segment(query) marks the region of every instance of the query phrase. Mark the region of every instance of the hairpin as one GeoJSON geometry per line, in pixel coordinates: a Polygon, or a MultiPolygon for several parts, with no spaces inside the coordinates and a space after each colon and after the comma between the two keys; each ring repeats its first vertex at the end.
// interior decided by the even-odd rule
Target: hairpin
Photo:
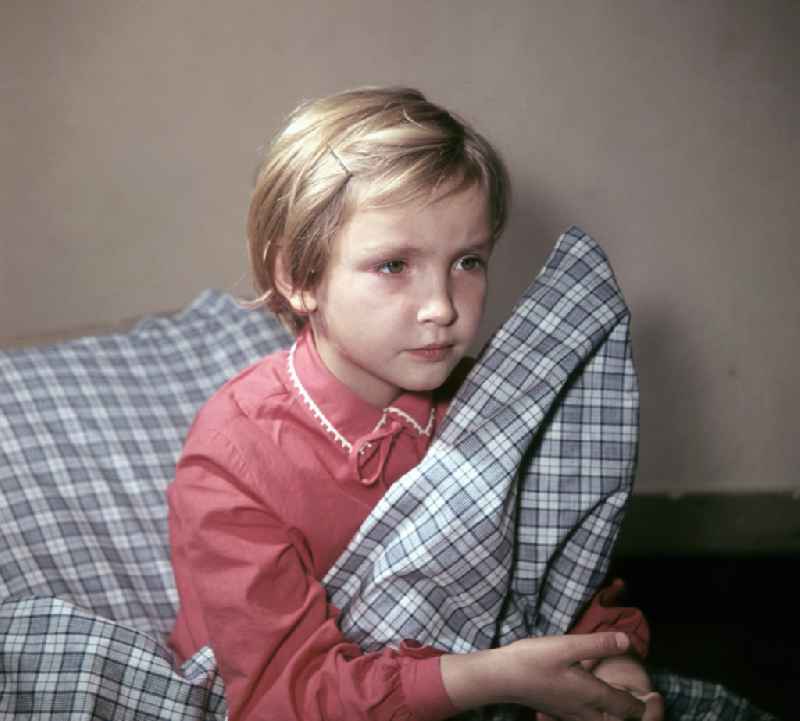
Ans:
{"type": "Polygon", "coordinates": [[[346,175],[348,179],[353,175],[352,173],[339,156],[329,144],[325,144],[327,149],[337,162],[343,171],[346,175]]]}

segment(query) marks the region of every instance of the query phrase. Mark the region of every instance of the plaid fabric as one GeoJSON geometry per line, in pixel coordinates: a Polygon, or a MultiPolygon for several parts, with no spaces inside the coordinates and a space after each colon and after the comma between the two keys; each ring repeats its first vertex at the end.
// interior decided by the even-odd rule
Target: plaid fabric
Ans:
{"type": "Polygon", "coordinates": [[[215,710],[222,715],[222,692],[210,652],[201,653],[180,673],[172,671],[162,637],[174,624],[177,598],[169,557],[164,492],[191,421],[200,405],[231,375],[259,357],[291,342],[289,336],[274,319],[241,309],[231,297],[207,290],[185,311],[173,317],[147,319],[128,334],[86,338],[50,347],[0,353],[0,719],[96,718],[100,719],[205,718],[215,710]]]}
{"type": "Polygon", "coordinates": [[[722,686],[697,679],[688,678],[664,671],[658,671],[651,674],[654,685],[665,698],[667,713],[667,721],[712,721],[734,719],[738,721],[778,721],[776,717],[752,705],[749,701],[732,693],[722,686]]]}
{"type": "Polygon", "coordinates": [[[0,719],[82,720],[83,719],[141,721],[208,719],[223,719],[225,714],[222,680],[217,673],[213,655],[207,651],[199,655],[179,674],[174,671],[170,654],[150,636],[130,627],[104,618],[59,599],[39,598],[0,604],[0,719]]]}
{"type": "MultiPolygon", "coordinates": [[[[530,636],[565,633],[604,579],[635,472],[638,429],[638,387],[630,350],[627,309],[604,252],[590,237],[574,226],[561,237],[540,275],[524,294],[511,317],[491,339],[451,408],[442,431],[422,463],[391,487],[324,580],[334,604],[342,609],[341,629],[364,648],[374,649],[409,638],[454,652],[472,651],[530,636]]],[[[770,719],[720,687],[664,674],[658,678],[672,720],[770,719]]],[[[516,718],[519,710],[510,707],[483,712],[482,718],[516,718]]]]}

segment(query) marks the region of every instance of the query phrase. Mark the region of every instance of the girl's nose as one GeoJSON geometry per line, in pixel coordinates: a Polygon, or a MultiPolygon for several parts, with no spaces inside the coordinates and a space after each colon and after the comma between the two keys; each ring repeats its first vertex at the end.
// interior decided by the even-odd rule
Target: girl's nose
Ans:
{"type": "Polygon", "coordinates": [[[433,323],[446,326],[451,324],[457,319],[457,312],[452,297],[451,290],[447,282],[439,282],[429,289],[422,297],[417,314],[418,322],[423,323],[433,323]]]}

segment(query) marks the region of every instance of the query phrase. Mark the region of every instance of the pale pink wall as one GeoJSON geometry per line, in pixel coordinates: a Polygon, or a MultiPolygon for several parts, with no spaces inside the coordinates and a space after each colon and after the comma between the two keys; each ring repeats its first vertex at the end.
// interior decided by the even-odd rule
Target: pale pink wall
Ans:
{"type": "Polygon", "coordinates": [[[413,84],[468,118],[496,142],[508,159],[516,189],[513,219],[497,255],[489,323],[497,323],[541,263],[558,233],[571,222],[581,224],[607,247],[634,313],[634,331],[643,391],[641,491],[800,489],[797,441],[800,262],[795,247],[798,175],[798,5],[790,0],[681,2],[657,0],[546,1],[382,0],[199,3],[183,0],[164,2],[61,1],[4,4],[0,12],[0,211],[0,340],[60,332],[181,306],[206,286],[247,293],[243,222],[259,146],[300,99],[363,83],[413,84]]]}

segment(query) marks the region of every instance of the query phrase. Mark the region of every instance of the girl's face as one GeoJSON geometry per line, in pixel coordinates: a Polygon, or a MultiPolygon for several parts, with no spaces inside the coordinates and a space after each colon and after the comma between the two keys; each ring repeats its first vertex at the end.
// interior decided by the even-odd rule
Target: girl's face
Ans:
{"type": "Polygon", "coordinates": [[[357,211],[337,235],[321,283],[315,290],[297,294],[292,302],[305,303],[318,351],[329,370],[362,398],[382,409],[404,391],[431,391],[443,383],[474,340],[483,312],[487,288],[487,267],[492,248],[485,192],[477,185],[425,205],[419,204],[386,209],[357,211]]]}

